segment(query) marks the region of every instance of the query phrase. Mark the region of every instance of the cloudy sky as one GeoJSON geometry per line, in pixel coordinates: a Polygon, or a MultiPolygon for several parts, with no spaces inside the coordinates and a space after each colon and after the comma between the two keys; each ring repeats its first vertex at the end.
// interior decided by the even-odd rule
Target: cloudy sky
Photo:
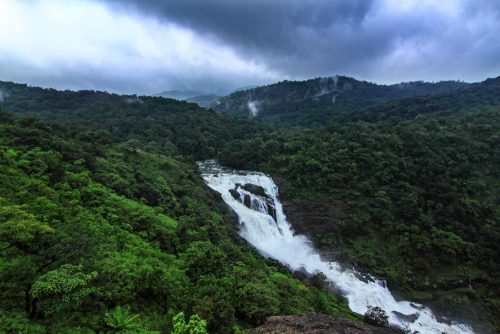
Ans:
{"type": "Polygon", "coordinates": [[[0,0],[0,79],[56,88],[106,90],[115,92],[149,94],[169,89],[194,90],[202,92],[224,93],[243,86],[269,83],[285,79],[300,79],[341,74],[381,83],[391,83],[413,80],[461,79],[467,81],[477,81],[500,75],[500,0],[195,0],[0,0]]]}

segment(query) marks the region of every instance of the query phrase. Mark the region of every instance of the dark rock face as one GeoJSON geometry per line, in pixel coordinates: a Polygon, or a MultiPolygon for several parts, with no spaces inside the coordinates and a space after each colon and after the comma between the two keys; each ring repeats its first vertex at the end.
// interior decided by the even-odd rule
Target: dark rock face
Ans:
{"type": "Polygon", "coordinates": [[[230,189],[229,191],[233,198],[237,200],[239,200],[239,199],[241,196],[239,192],[235,189],[230,189]]]}
{"type": "Polygon", "coordinates": [[[324,253],[332,250],[330,249],[322,249],[321,240],[322,236],[336,235],[338,230],[342,223],[349,215],[346,204],[342,200],[337,200],[322,196],[311,199],[302,199],[296,203],[288,194],[283,182],[278,179],[275,179],[279,187],[280,193],[280,197],[284,211],[290,223],[298,234],[302,234],[306,235],[312,239],[316,247],[324,253]]]}
{"type": "MultiPolygon", "coordinates": [[[[266,204],[267,213],[276,221],[276,207],[273,199],[268,195],[266,193],[264,188],[260,186],[252,184],[246,184],[242,185],[240,184],[236,184],[236,188],[229,191],[233,197],[237,200],[239,200],[241,196],[237,190],[239,186],[240,187],[251,194],[256,196],[264,200],[266,204]]],[[[258,203],[256,199],[252,202],[251,196],[246,193],[243,197],[243,203],[246,207],[250,208],[254,208],[258,207],[258,203]]]]}
{"type": "Polygon", "coordinates": [[[243,203],[246,207],[251,208],[251,198],[247,193],[244,197],[243,203]]]}
{"type": "Polygon", "coordinates": [[[267,318],[265,324],[254,329],[251,333],[254,334],[340,334],[392,334],[403,333],[399,330],[387,327],[377,327],[360,322],[338,317],[314,313],[297,316],[276,316],[267,318]]]}
{"type": "Polygon", "coordinates": [[[260,197],[265,197],[267,196],[264,188],[260,186],[252,184],[246,184],[242,186],[241,187],[241,188],[255,195],[262,196],[260,197]]]}
{"type": "Polygon", "coordinates": [[[407,315],[397,311],[392,311],[393,315],[394,314],[401,319],[410,322],[414,322],[418,319],[418,315],[415,313],[407,315]]]}
{"type": "Polygon", "coordinates": [[[269,197],[266,201],[268,214],[276,221],[277,221],[276,212],[275,204],[273,200],[270,198],[269,197]]]}

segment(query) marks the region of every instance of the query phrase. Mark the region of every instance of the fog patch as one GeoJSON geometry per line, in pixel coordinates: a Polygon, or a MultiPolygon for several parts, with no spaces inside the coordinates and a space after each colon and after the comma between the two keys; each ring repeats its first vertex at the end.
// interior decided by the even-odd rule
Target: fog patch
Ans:
{"type": "Polygon", "coordinates": [[[313,100],[315,101],[319,101],[319,98],[322,96],[327,95],[331,93],[331,91],[325,87],[321,87],[320,91],[313,96],[313,100]]]}
{"type": "MultiPolygon", "coordinates": [[[[338,76],[331,76],[333,77],[321,78],[320,77],[319,86],[319,90],[312,98],[315,102],[320,101],[320,98],[326,95],[330,95],[337,91],[338,91],[338,76]]],[[[336,97],[332,95],[332,100],[331,98],[332,103],[335,103],[336,97]]]]}
{"type": "Polygon", "coordinates": [[[334,75],[336,76],[332,76],[331,78],[333,82],[334,88],[332,89],[337,90],[338,84],[338,75],[334,75]]]}
{"type": "Polygon", "coordinates": [[[256,101],[250,101],[246,103],[249,110],[250,115],[251,117],[255,117],[258,115],[259,111],[260,102],[256,101]]]}
{"type": "Polygon", "coordinates": [[[139,104],[144,104],[144,101],[141,99],[137,97],[129,97],[125,98],[125,103],[130,104],[138,103],[139,104]]]}
{"type": "Polygon", "coordinates": [[[9,95],[9,94],[5,92],[5,94],[1,89],[0,92],[0,102],[4,102],[5,100],[9,95]]]}

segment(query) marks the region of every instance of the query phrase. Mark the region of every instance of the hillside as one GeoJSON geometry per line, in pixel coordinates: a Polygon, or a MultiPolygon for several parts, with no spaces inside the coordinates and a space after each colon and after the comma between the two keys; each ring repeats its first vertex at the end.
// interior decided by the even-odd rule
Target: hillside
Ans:
{"type": "MultiPolygon", "coordinates": [[[[500,81],[497,77],[458,92],[404,99],[353,112],[363,122],[333,121],[328,126],[288,131],[278,130],[270,135],[256,135],[251,139],[227,143],[220,157],[224,165],[264,171],[278,179],[287,214],[297,231],[309,235],[325,254],[387,279],[389,286],[408,298],[429,304],[445,314],[467,318],[472,322],[490,322],[499,327],[500,273],[499,255],[500,229],[499,194],[500,184],[500,81]]],[[[495,331],[482,327],[478,332],[487,333],[495,331]]]]}
{"type": "MultiPolygon", "coordinates": [[[[123,141],[107,131],[90,129],[80,124],[48,124],[33,116],[15,116],[0,110],[0,297],[0,333],[88,333],[125,331],[137,333],[170,333],[174,315],[183,312],[188,315],[196,314],[207,322],[207,329],[213,333],[229,333],[261,324],[267,316],[279,314],[298,314],[314,311],[358,319],[352,315],[343,301],[304,281],[297,280],[284,268],[261,257],[234,233],[232,218],[216,196],[206,190],[192,160],[183,157],[172,142],[165,138],[156,143],[140,137],[123,141]]],[[[85,97],[92,95],[95,103],[106,95],[86,92],[85,97]]],[[[190,114],[189,104],[180,104],[186,107],[184,113],[190,114]]]]}
{"type": "Polygon", "coordinates": [[[202,93],[194,91],[189,91],[171,90],[167,90],[160,93],[152,95],[167,98],[179,100],[186,100],[194,97],[203,95],[202,93]]]}
{"type": "Polygon", "coordinates": [[[411,82],[392,85],[379,85],[343,76],[319,78],[304,81],[285,81],[270,85],[236,92],[222,98],[212,105],[215,110],[240,116],[282,121],[295,125],[321,125],[341,115],[376,105],[388,100],[450,92],[466,88],[469,84],[453,81],[447,81],[435,83],[417,82],[411,82]]]}
{"type": "Polygon", "coordinates": [[[111,94],[93,91],[60,91],[52,89],[45,89],[7,82],[0,82],[0,90],[6,96],[0,106],[10,112],[21,114],[33,114],[51,122],[65,123],[71,127],[81,124],[93,129],[106,131],[114,141],[120,142],[132,139],[161,146],[166,153],[178,149],[182,154],[197,159],[213,158],[226,141],[251,137],[253,133],[262,131],[261,125],[252,120],[244,120],[228,115],[219,115],[212,111],[200,108],[193,103],[157,97],[111,94]]]}
{"type": "Polygon", "coordinates": [[[185,100],[192,103],[196,103],[198,106],[202,107],[207,108],[211,106],[218,101],[221,97],[222,96],[214,95],[199,95],[201,96],[197,96],[191,97],[185,100]]]}
{"type": "MultiPolygon", "coordinates": [[[[500,272],[498,246],[500,240],[498,203],[500,184],[499,79],[493,79],[452,92],[444,92],[433,96],[401,98],[372,106],[344,112],[345,119],[333,118],[328,126],[293,128],[281,123],[268,124],[268,118],[246,118],[199,108],[195,104],[156,97],[124,96],[91,91],[59,91],[0,82],[3,99],[0,108],[24,117],[2,113],[3,172],[8,173],[0,187],[7,206],[28,205],[20,209],[45,223],[41,231],[50,231],[50,211],[60,207],[63,212],[56,217],[69,230],[75,213],[63,211],[76,206],[91,212],[91,221],[121,221],[119,228],[181,260],[177,267],[187,275],[187,295],[202,299],[195,311],[207,319],[211,329],[227,333],[237,322],[248,327],[260,324],[270,315],[316,311],[349,315],[343,304],[295,280],[283,270],[263,260],[236,237],[229,217],[221,206],[221,201],[207,192],[194,168],[194,160],[216,157],[226,166],[269,172],[279,183],[291,222],[297,231],[306,233],[325,254],[387,279],[390,288],[412,300],[432,305],[439,313],[476,324],[482,333],[494,332],[500,303],[500,272]],[[225,272],[190,272],[182,261],[190,243],[207,241],[223,254],[225,272]],[[160,221],[170,218],[178,227],[166,235],[162,225],[142,228],[143,222],[156,221],[148,216],[136,224],[131,212],[115,208],[111,216],[105,209],[115,195],[161,214],[160,221]],[[256,284],[250,291],[245,290],[245,304],[233,283],[242,277],[256,284]],[[103,197],[96,199],[88,194],[87,184],[103,188],[103,197]],[[61,176],[83,173],[86,181],[61,180],[61,176]],[[205,296],[218,292],[223,296],[223,306],[205,296]],[[214,280],[225,284],[227,295],[211,285],[214,280]],[[199,275],[208,275],[206,286],[198,282],[199,275]],[[49,123],[32,118],[31,113],[49,123]],[[247,270],[239,271],[240,261],[247,270]],[[48,197],[46,205],[39,197],[48,197]],[[172,241],[178,248],[168,248],[172,241]],[[66,189],[76,192],[67,196],[66,189]],[[255,270],[254,264],[266,271],[255,270]]],[[[68,309],[64,314],[74,320],[57,326],[103,326],[103,316],[117,305],[130,306],[133,313],[154,314],[149,328],[159,328],[156,322],[164,314],[161,308],[149,309],[152,287],[141,279],[123,277],[123,282],[134,281],[134,290],[146,284],[148,290],[134,295],[123,303],[109,291],[105,300],[97,299],[99,310],[88,319],[68,309]]],[[[22,288],[5,286],[5,298],[14,312],[11,318],[22,319],[23,294],[38,277],[67,262],[60,260],[23,281],[17,273],[15,263],[5,262],[4,277],[16,277],[22,288]]],[[[2,254],[2,261],[27,261],[40,253],[20,243],[2,254]]],[[[83,263],[86,275],[103,270],[91,259],[107,256],[93,250],[86,254],[90,262],[83,263]]],[[[186,297],[187,302],[174,309],[193,313],[197,302],[186,297]]],[[[88,239],[114,251],[124,244],[110,245],[93,234],[88,239]]],[[[48,318],[39,312],[35,324],[45,325],[48,318]]],[[[68,264],[81,264],[76,256],[68,264]]],[[[34,270],[28,263],[22,270],[34,270]]],[[[111,287],[97,285],[105,291],[111,287]]]]}

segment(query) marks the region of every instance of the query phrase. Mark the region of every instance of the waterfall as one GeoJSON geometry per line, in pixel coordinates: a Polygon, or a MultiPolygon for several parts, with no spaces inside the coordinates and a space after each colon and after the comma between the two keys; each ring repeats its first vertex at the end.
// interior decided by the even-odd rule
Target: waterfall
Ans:
{"type": "Polygon", "coordinates": [[[208,186],[219,193],[227,205],[237,214],[240,226],[239,234],[258,250],[264,256],[278,260],[292,270],[304,270],[310,274],[323,273],[327,278],[347,299],[350,309],[356,313],[363,314],[367,311],[368,306],[377,306],[383,309],[388,315],[390,324],[424,334],[457,334],[461,333],[472,334],[473,330],[469,326],[453,322],[446,323],[438,321],[430,309],[420,304],[407,301],[397,301],[391,293],[384,282],[370,277],[363,279],[361,274],[353,270],[342,268],[339,263],[324,261],[313,247],[311,241],[305,236],[295,234],[284,213],[278,194],[278,188],[270,176],[258,172],[234,171],[223,168],[213,160],[198,163],[204,180],[208,186]]]}

